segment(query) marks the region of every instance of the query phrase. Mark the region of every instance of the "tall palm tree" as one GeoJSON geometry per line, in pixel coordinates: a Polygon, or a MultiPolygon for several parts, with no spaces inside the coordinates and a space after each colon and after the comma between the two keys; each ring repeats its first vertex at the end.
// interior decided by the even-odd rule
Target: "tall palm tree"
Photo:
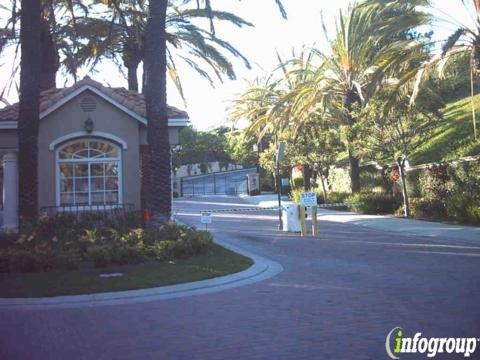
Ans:
{"type": "MultiPolygon", "coordinates": [[[[360,158],[354,144],[356,119],[356,112],[367,104],[369,100],[381,86],[382,82],[390,76],[394,70],[398,71],[412,55],[418,52],[422,45],[404,36],[406,31],[428,22],[428,17],[415,9],[424,0],[401,2],[393,0],[372,0],[358,5],[351,6],[346,14],[341,11],[337,21],[335,36],[327,53],[317,52],[321,65],[316,76],[312,77],[297,89],[297,101],[303,105],[294,107],[301,112],[319,106],[328,106],[328,115],[336,119],[340,128],[344,130],[345,140],[348,151],[352,192],[360,192],[360,158]]],[[[325,24],[323,28],[328,39],[327,31],[325,24]]]]}
{"type": "Polygon", "coordinates": [[[168,0],[149,0],[149,16],[147,20],[145,38],[145,68],[147,81],[145,85],[146,113],[148,121],[147,130],[148,151],[147,162],[147,178],[146,183],[148,196],[146,197],[147,207],[152,213],[152,225],[158,225],[168,220],[171,212],[171,157],[168,133],[168,125],[166,81],[167,57],[166,21],[168,0]]]}
{"type": "Polygon", "coordinates": [[[20,100],[18,131],[19,139],[19,211],[21,222],[21,226],[28,222],[36,219],[38,208],[38,146],[37,141],[38,137],[40,90],[40,84],[41,60],[40,56],[41,24],[41,9],[39,0],[22,0],[20,40],[21,44],[20,100]]]}
{"type": "MultiPolygon", "coordinates": [[[[228,22],[238,27],[251,26],[253,25],[232,13],[223,11],[199,9],[186,6],[177,6],[175,0],[168,4],[166,21],[167,41],[167,59],[168,73],[183,97],[183,90],[177,68],[178,63],[182,63],[191,68],[206,79],[213,85],[213,78],[217,78],[221,82],[225,76],[230,79],[235,79],[235,73],[229,55],[240,59],[249,69],[250,63],[236,48],[226,41],[220,38],[212,31],[204,29],[201,24],[204,20],[228,22]]],[[[72,62],[72,73],[76,72],[78,66],[87,65],[94,67],[103,57],[112,60],[121,68],[127,68],[127,77],[130,90],[138,91],[139,85],[137,70],[144,59],[145,21],[147,17],[146,0],[119,0],[111,2],[111,6],[106,13],[95,14],[91,12],[89,16],[77,19],[76,24],[78,31],[74,34],[70,31],[73,36],[80,36],[79,46],[76,56],[78,62],[72,62]]]]}

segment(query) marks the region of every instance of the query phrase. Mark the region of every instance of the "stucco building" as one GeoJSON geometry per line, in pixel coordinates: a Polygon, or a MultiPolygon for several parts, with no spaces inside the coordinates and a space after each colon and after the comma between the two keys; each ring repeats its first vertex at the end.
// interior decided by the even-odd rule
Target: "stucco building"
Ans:
{"type": "MultiPolygon", "coordinates": [[[[88,209],[97,206],[118,206],[122,204],[131,204],[136,208],[141,207],[141,165],[142,151],[147,143],[146,129],[145,102],[143,95],[121,88],[106,87],[87,77],[70,88],[52,89],[41,93],[39,133],[38,142],[38,163],[39,209],[56,207],[82,209],[88,209]]],[[[3,163],[3,229],[14,229],[18,227],[18,171],[17,160],[18,140],[17,127],[19,104],[0,109],[0,153],[3,163]]],[[[188,113],[173,107],[168,107],[170,144],[175,145],[179,143],[179,131],[189,123],[188,113]]]]}

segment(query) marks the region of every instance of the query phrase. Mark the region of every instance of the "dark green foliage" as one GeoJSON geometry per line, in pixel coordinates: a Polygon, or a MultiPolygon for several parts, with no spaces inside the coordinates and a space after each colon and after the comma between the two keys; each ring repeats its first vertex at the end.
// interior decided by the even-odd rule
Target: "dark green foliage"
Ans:
{"type": "Polygon", "coordinates": [[[345,192],[330,192],[328,195],[328,203],[335,204],[340,203],[344,203],[351,195],[351,193],[345,192]]]}
{"type": "Polygon", "coordinates": [[[362,192],[350,195],[347,200],[347,203],[349,203],[349,207],[352,211],[365,214],[391,214],[395,212],[402,204],[401,199],[396,198],[389,194],[384,193],[368,192],[362,192]]]}
{"type": "Polygon", "coordinates": [[[456,221],[468,223],[480,223],[480,162],[474,162],[456,166],[449,171],[449,174],[451,181],[449,188],[449,196],[447,204],[447,213],[449,217],[456,220],[456,221]]]}
{"type": "Polygon", "coordinates": [[[447,215],[445,203],[443,201],[433,198],[410,198],[410,204],[411,216],[421,219],[445,219],[447,215]]]}
{"type": "Polygon", "coordinates": [[[292,188],[295,189],[303,189],[304,181],[303,177],[296,177],[291,180],[292,188]]]}
{"type": "Polygon", "coordinates": [[[476,224],[480,223],[480,166],[479,162],[471,162],[455,165],[441,165],[432,167],[423,171],[419,177],[418,183],[419,185],[418,198],[414,198],[411,203],[412,209],[412,215],[416,218],[429,219],[450,220],[463,223],[469,223],[476,224]]]}
{"type": "Polygon", "coordinates": [[[227,152],[228,146],[226,133],[228,129],[221,127],[207,132],[199,131],[192,127],[187,127],[180,132],[180,142],[182,145],[182,149],[174,152],[172,155],[173,167],[176,168],[182,165],[199,164],[202,174],[208,173],[207,163],[216,161],[228,164],[228,163],[233,162],[228,151],[227,152]]]}
{"type": "Polygon", "coordinates": [[[387,192],[391,191],[392,186],[386,173],[382,169],[378,169],[374,166],[365,166],[361,168],[360,177],[361,187],[367,191],[371,191],[376,188],[380,188],[387,192]]]}
{"type": "Polygon", "coordinates": [[[36,226],[32,226],[28,231],[19,235],[15,242],[11,242],[10,246],[0,249],[0,272],[23,272],[46,271],[53,269],[59,269],[70,270],[78,268],[82,261],[92,262],[97,267],[105,267],[111,265],[122,265],[137,264],[151,259],[166,260],[171,260],[193,256],[208,250],[214,244],[211,235],[206,232],[168,222],[159,228],[151,228],[145,229],[141,227],[141,217],[137,214],[126,214],[120,218],[111,217],[106,218],[96,214],[86,214],[79,218],[71,214],[60,214],[56,216],[41,218],[36,226]]]}

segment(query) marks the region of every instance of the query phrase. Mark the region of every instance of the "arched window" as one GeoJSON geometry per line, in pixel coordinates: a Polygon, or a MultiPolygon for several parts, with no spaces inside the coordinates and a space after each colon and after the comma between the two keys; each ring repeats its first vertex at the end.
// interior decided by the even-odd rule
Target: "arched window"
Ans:
{"type": "Polygon", "coordinates": [[[57,206],[64,206],[114,205],[121,202],[121,151],[119,147],[113,143],[98,139],[80,139],[65,144],[57,149],[57,206]]]}

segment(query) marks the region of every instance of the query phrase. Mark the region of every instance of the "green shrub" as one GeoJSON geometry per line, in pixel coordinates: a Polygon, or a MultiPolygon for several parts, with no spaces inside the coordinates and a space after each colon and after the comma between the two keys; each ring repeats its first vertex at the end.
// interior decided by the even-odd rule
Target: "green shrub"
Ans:
{"type": "Polygon", "coordinates": [[[140,246],[125,245],[123,246],[116,246],[112,247],[110,256],[110,260],[112,264],[118,265],[122,265],[137,264],[143,262],[145,259],[145,253],[144,249],[140,246]]]}
{"type": "Polygon", "coordinates": [[[365,214],[393,214],[401,205],[401,201],[389,194],[384,193],[368,192],[362,192],[353,194],[348,197],[347,202],[350,204],[349,207],[352,211],[365,214]]]}
{"type": "MultiPolygon", "coordinates": [[[[150,257],[155,257],[163,259],[172,259],[189,257],[203,252],[209,249],[213,242],[210,234],[185,226],[180,226],[173,222],[168,222],[159,228],[145,229],[138,227],[115,226],[118,219],[103,219],[94,214],[78,219],[69,214],[62,214],[51,218],[43,217],[38,222],[36,226],[32,224],[27,231],[16,237],[16,241],[10,240],[5,248],[0,249],[0,272],[17,272],[45,271],[53,269],[77,269],[82,261],[93,261],[96,267],[105,267],[111,265],[119,265],[134,264],[145,261],[150,257]]],[[[133,218],[124,220],[133,225],[137,225],[137,220],[133,218]]]]}
{"type": "Polygon", "coordinates": [[[480,162],[472,162],[470,163],[465,163],[449,169],[449,174],[450,178],[448,199],[447,204],[447,213],[449,217],[456,221],[475,224],[480,223],[480,162]]]}
{"type": "Polygon", "coordinates": [[[94,245],[88,248],[87,253],[88,259],[92,260],[95,266],[95,267],[99,268],[108,266],[112,261],[112,255],[114,250],[113,246],[109,245],[94,245]]]}
{"type": "Polygon", "coordinates": [[[332,204],[339,203],[344,203],[348,198],[351,194],[352,193],[346,192],[332,192],[328,193],[328,203],[332,204]]]}
{"type": "Polygon", "coordinates": [[[361,168],[360,177],[360,181],[362,189],[366,189],[370,190],[378,188],[385,192],[391,191],[392,186],[390,181],[388,175],[380,169],[373,165],[369,165],[361,168]]]}
{"type": "Polygon", "coordinates": [[[71,250],[69,251],[65,251],[57,253],[54,257],[54,268],[65,270],[73,270],[78,269],[82,261],[82,258],[79,252],[75,250],[71,250]]]}
{"type": "Polygon", "coordinates": [[[411,216],[421,219],[426,219],[430,218],[435,219],[443,219],[447,217],[447,210],[444,202],[440,200],[436,199],[428,198],[410,198],[410,206],[411,216]]]}
{"type": "Polygon", "coordinates": [[[456,189],[450,196],[447,205],[447,213],[449,217],[458,222],[476,224],[480,223],[480,199],[476,196],[468,192],[463,191],[456,189]]]}
{"type": "Polygon", "coordinates": [[[190,229],[184,233],[182,237],[176,240],[162,240],[151,246],[149,252],[160,260],[168,260],[183,259],[206,252],[213,244],[213,240],[210,233],[206,232],[197,231],[190,229]]]}

